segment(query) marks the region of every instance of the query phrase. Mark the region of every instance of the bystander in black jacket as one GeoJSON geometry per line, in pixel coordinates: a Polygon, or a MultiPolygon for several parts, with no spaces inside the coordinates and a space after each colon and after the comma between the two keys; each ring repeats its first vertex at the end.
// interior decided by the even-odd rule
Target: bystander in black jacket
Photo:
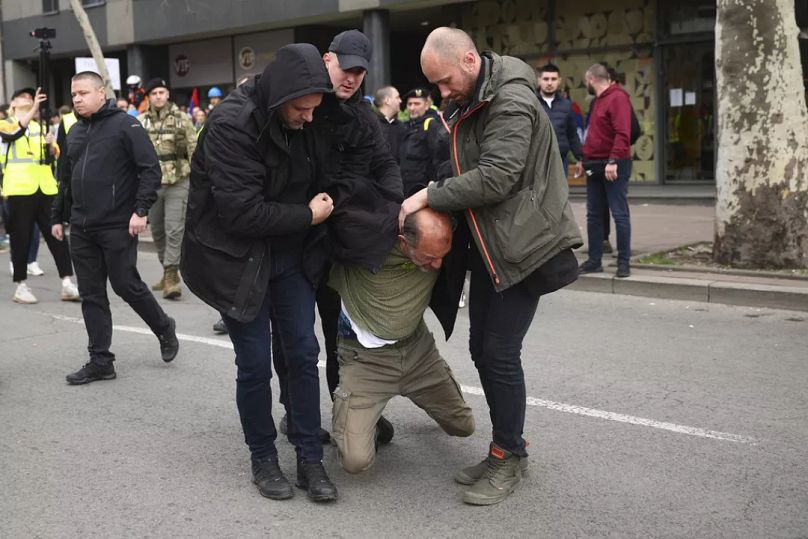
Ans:
{"type": "Polygon", "coordinates": [[[438,180],[438,172],[442,164],[449,159],[449,152],[448,133],[436,113],[428,112],[422,116],[405,123],[406,131],[399,152],[399,160],[405,196],[409,196],[427,186],[430,181],[438,180]]]}
{"type": "Polygon", "coordinates": [[[557,92],[549,107],[539,91],[539,101],[550,119],[558,142],[558,145],[562,158],[565,158],[571,150],[577,162],[583,161],[582,145],[576,127],[574,114],[571,101],[563,97],[557,92]]]}
{"type": "Polygon", "coordinates": [[[382,114],[377,112],[378,119],[381,130],[388,144],[391,154],[397,163],[400,163],[400,148],[402,140],[406,132],[405,124],[395,117],[389,120],[382,114]]]}
{"type": "Polygon", "coordinates": [[[161,171],[158,158],[153,145],[141,125],[136,119],[117,108],[115,100],[111,99],[100,110],[88,118],[81,118],[70,130],[67,136],[67,157],[59,163],[59,190],[52,212],[52,224],[62,224],[67,217],[65,208],[71,208],[70,223],[86,230],[110,228],[127,228],[133,213],[138,209],[148,211],[157,199],[157,192],[161,184],[161,171]]]}

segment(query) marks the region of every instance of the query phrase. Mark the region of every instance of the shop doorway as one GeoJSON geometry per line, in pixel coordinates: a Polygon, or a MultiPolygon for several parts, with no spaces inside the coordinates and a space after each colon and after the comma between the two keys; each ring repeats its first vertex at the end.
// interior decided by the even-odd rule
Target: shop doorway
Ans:
{"type": "Polygon", "coordinates": [[[715,69],[714,42],[672,45],[663,49],[663,69],[662,104],[664,120],[662,124],[665,130],[664,147],[663,178],[666,183],[683,182],[715,182],[715,128],[716,124],[715,69]]]}

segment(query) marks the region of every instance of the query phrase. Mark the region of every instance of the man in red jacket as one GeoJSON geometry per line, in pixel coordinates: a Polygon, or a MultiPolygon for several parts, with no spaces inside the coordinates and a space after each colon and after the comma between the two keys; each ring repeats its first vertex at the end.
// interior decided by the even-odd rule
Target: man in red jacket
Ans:
{"type": "Polygon", "coordinates": [[[631,230],[629,209],[627,197],[628,181],[632,167],[630,142],[631,122],[631,105],[628,95],[617,85],[611,85],[607,68],[599,63],[586,70],[585,79],[589,93],[598,96],[592,105],[588,134],[583,148],[584,166],[587,176],[587,228],[589,247],[588,258],[579,268],[580,274],[604,271],[601,263],[604,237],[603,216],[606,206],[610,209],[615,222],[618,252],[616,276],[622,278],[630,276],[630,248],[631,230]]]}

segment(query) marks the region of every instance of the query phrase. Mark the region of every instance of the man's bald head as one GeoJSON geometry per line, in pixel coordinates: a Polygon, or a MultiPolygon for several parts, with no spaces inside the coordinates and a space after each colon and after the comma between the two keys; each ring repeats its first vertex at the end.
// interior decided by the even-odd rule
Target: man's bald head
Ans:
{"type": "Polygon", "coordinates": [[[403,253],[423,271],[436,271],[440,269],[442,262],[442,258],[451,250],[452,234],[452,226],[451,217],[443,212],[439,212],[427,207],[408,215],[405,219],[400,239],[400,245],[403,253]]]}
{"type": "Polygon", "coordinates": [[[448,98],[459,103],[467,103],[472,99],[477,80],[482,65],[482,61],[474,43],[470,36],[463,31],[455,28],[441,27],[432,31],[427,38],[421,53],[421,63],[422,71],[429,81],[437,85],[441,93],[441,98],[448,98]]]}

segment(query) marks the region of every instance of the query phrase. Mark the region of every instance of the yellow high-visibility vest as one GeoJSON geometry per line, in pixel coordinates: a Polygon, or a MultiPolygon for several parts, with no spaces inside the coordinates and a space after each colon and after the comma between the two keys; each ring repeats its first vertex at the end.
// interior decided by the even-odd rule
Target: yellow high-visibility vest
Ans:
{"type": "Polygon", "coordinates": [[[46,151],[44,137],[37,122],[31,121],[25,135],[12,142],[2,156],[3,176],[3,196],[27,196],[35,194],[37,190],[41,190],[44,195],[57,195],[58,188],[50,165],[41,161],[46,151]]]}
{"type": "Polygon", "coordinates": [[[74,111],[64,115],[62,119],[65,133],[66,135],[72,126],[78,121],[78,119],[74,111]]]}

